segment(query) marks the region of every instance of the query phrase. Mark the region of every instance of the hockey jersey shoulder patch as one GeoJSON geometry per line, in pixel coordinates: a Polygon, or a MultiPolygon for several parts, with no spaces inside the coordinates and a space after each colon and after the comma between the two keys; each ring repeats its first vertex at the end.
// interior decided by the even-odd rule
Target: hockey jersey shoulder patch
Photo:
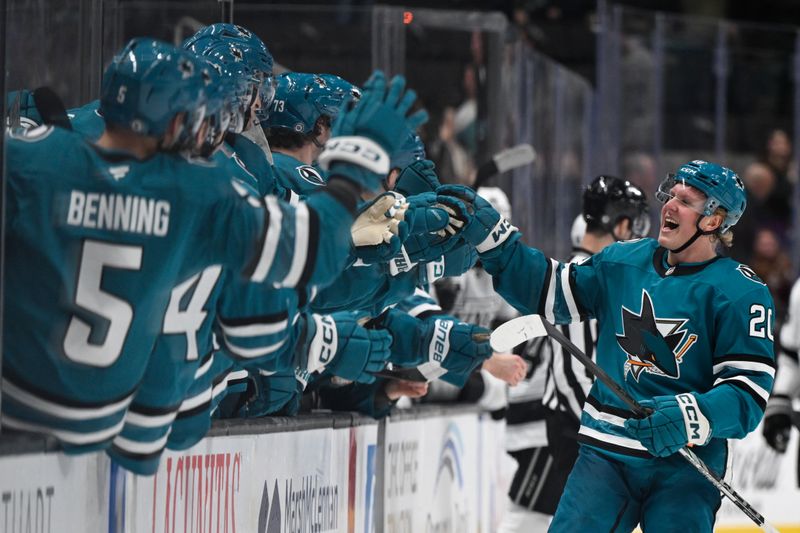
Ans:
{"type": "Polygon", "coordinates": [[[299,165],[296,169],[301,178],[311,184],[317,186],[325,186],[326,183],[320,172],[317,169],[310,165],[299,165]]]}
{"type": "Polygon", "coordinates": [[[744,264],[739,264],[736,269],[743,276],[747,279],[753,282],[761,285],[766,287],[766,284],[756,273],[752,268],[744,264]]]}

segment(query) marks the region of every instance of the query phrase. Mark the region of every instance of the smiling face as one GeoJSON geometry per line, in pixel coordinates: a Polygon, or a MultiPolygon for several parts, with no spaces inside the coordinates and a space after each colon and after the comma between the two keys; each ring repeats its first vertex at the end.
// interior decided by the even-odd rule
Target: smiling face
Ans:
{"type": "Polygon", "coordinates": [[[660,225],[658,240],[659,244],[668,249],[676,249],[684,244],[696,233],[698,218],[702,216],[706,197],[701,191],[693,187],[681,183],[677,183],[668,190],[669,198],[664,204],[661,210],[660,225]]]}

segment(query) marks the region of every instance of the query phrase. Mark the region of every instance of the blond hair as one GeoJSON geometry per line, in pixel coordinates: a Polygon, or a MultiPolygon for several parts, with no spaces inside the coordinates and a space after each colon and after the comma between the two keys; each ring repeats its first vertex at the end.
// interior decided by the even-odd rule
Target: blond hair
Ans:
{"type": "MultiPolygon", "coordinates": [[[[723,232],[719,229],[711,236],[712,242],[719,241],[724,247],[729,248],[732,246],[734,237],[732,230],[729,228],[727,231],[723,232]]],[[[727,215],[727,210],[719,206],[712,215],[718,215],[722,217],[724,222],[727,215]]]]}

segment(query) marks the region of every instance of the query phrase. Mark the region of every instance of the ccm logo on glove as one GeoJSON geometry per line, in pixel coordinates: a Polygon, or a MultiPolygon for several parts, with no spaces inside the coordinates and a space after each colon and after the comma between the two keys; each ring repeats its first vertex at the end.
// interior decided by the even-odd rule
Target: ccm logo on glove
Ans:
{"type": "Polygon", "coordinates": [[[338,339],[335,322],[331,316],[327,315],[315,315],[313,317],[317,327],[317,332],[313,339],[310,352],[316,355],[319,362],[322,366],[327,365],[333,358],[336,353],[338,346],[338,339]]]}
{"type": "Polygon", "coordinates": [[[710,438],[710,423],[700,409],[694,396],[688,393],[676,395],[679,406],[683,413],[684,421],[689,444],[705,445],[710,438]]]}
{"type": "Polygon", "coordinates": [[[323,169],[328,170],[332,161],[343,161],[352,163],[366,168],[372,172],[384,175],[390,171],[388,154],[379,144],[369,138],[356,136],[339,136],[330,139],[326,142],[324,150],[318,160],[323,169]]]}

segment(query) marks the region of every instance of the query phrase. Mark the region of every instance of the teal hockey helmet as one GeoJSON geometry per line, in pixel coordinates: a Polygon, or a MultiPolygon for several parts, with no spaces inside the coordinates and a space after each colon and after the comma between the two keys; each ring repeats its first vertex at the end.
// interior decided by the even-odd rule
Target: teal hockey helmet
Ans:
{"type": "Polygon", "coordinates": [[[317,120],[324,115],[332,120],[336,118],[345,99],[357,100],[360,96],[359,89],[341,78],[333,75],[291,72],[277,76],[275,97],[267,119],[263,125],[267,128],[288,130],[303,135],[313,132],[317,120]]]}
{"type": "Polygon", "coordinates": [[[260,121],[265,120],[274,97],[275,87],[273,72],[273,58],[263,41],[251,31],[241,26],[224,23],[217,23],[203,28],[183,43],[183,47],[199,55],[212,57],[216,61],[222,63],[231,72],[250,83],[254,89],[253,94],[257,91],[261,98],[261,107],[257,112],[257,116],[260,121]]]}
{"type": "Polygon", "coordinates": [[[171,120],[179,113],[187,113],[186,129],[194,129],[203,118],[205,106],[207,79],[194,55],[164,42],[151,39],[133,38],[114,59],[104,73],[100,99],[100,112],[107,123],[117,125],[143,135],[159,137],[164,134],[171,120]]]}
{"type": "Polygon", "coordinates": [[[720,207],[726,210],[726,217],[719,229],[721,233],[726,232],[737,223],[744,212],[746,207],[746,195],[743,181],[739,177],[733,170],[719,165],[701,160],[695,160],[684,164],[679,168],[676,174],[668,176],[661,184],[656,194],[657,199],[665,204],[672,196],[670,192],[675,185],[681,183],[694,187],[706,195],[706,200],[699,214],[707,216],[711,215],[720,207]]]}

